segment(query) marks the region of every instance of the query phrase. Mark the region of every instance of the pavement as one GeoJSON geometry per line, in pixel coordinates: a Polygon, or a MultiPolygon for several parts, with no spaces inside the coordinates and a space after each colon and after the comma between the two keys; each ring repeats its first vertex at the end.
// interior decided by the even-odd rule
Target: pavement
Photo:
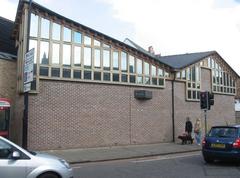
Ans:
{"type": "Polygon", "coordinates": [[[71,164],[84,163],[92,162],[109,161],[127,159],[140,158],[147,157],[164,155],[182,153],[192,152],[201,150],[201,146],[194,144],[189,144],[183,145],[179,143],[175,143],[171,142],[173,143],[165,143],[153,144],[141,145],[119,146],[108,147],[92,148],[77,149],[59,150],[54,150],[42,151],[59,157],[64,159],[71,164]]]}

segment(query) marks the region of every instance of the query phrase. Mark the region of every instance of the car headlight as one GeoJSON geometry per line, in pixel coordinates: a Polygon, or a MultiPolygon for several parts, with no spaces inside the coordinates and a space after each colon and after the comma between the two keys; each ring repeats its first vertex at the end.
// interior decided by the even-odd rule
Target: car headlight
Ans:
{"type": "Polygon", "coordinates": [[[64,160],[63,159],[59,159],[60,162],[68,169],[70,169],[70,165],[64,160]]]}

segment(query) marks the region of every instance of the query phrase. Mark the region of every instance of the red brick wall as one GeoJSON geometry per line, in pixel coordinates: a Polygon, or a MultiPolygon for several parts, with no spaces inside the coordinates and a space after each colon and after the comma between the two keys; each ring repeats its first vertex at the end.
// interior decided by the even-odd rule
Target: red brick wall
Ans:
{"type": "Polygon", "coordinates": [[[151,100],[141,101],[134,99],[134,90],[142,88],[136,87],[113,85],[55,81],[45,80],[40,80],[40,90],[39,94],[30,96],[29,101],[29,148],[41,150],[48,149],[74,148],[85,147],[93,147],[119,145],[140,144],[147,143],[168,142],[172,140],[171,105],[171,82],[166,82],[166,89],[160,89],[144,88],[153,92],[153,97],[151,100]]]}

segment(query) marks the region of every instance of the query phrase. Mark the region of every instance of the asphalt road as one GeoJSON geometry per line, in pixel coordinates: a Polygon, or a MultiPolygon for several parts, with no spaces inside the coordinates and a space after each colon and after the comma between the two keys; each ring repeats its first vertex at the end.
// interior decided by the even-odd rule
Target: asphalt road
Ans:
{"type": "Polygon", "coordinates": [[[206,178],[240,178],[240,166],[235,163],[231,163],[217,162],[213,164],[206,164],[202,158],[200,152],[193,152],[195,153],[180,154],[147,158],[140,159],[128,160],[105,162],[94,163],[78,164],[72,165],[74,170],[74,174],[75,178],[206,178]]]}

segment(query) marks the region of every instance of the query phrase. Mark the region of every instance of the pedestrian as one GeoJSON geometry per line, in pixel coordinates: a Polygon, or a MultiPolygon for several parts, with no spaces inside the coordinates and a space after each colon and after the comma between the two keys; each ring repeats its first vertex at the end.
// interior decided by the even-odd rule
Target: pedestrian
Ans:
{"type": "Polygon", "coordinates": [[[186,120],[185,127],[185,131],[189,137],[190,135],[191,139],[192,137],[191,133],[192,135],[192,129],[193,125],[192,127],[192,122],[191,122],[189,117],[187,117],[186,120]]]}
{"type": "Polygon", "coordinates": [[[200,145],[201,139],[201,122],[199,118],[197,118],[195,123],[194,128],[195,139],[197,144],[200,145]]]}

